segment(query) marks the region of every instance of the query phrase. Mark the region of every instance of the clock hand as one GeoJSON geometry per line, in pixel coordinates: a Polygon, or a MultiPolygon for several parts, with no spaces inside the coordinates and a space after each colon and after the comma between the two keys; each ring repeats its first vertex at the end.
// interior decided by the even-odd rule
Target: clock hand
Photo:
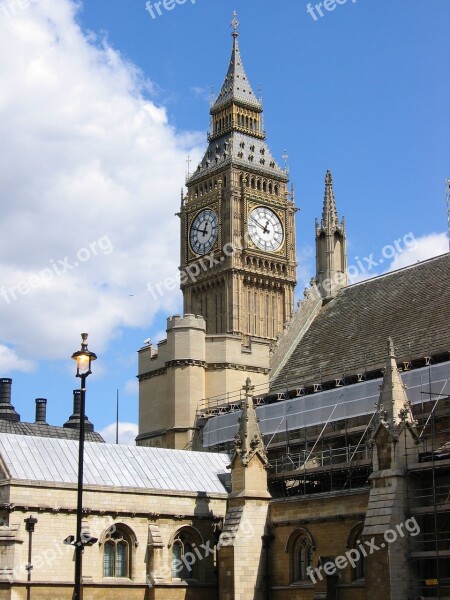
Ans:
{"type": "Polygon", "coordinates": [[[201,233],[203,234],[201,235],[205,235],[207,230],[206,231],[206,227],[205,225],[205,230],[199,229],[201,228],[192,227],[191,230],[200,232],[201,233]]]}
{"type": "Polygon", "coordinates": [[[262,229],[264,233],[268,233],[268,229],[267,231],[266,226],[264,226],[257,221],[252,217],[251,216],[249,220],[253,221],[254,223],[262,229]]]}

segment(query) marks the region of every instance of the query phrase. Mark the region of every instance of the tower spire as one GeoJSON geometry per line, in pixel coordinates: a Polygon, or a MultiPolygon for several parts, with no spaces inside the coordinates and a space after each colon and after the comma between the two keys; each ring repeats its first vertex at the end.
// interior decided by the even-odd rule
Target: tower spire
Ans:
{"type": "Polygon", "coordinates": [[[234,11],[234,16],[231,23],[233,40],[232,51],[228,70],[224,81],[222,87],[212,108],[213,111],[232,102],[240,102],[255,110],[262,111],[262,104],[255,94],[252,88],[245,72],[242,60],[238,41],[240,24],[238,20],[236,11],[234,11]]]}
{"type": "Polygon", "coordinates": [[[316,218],[316,282],[325,301],[329,301],[334,298],[339,289],[348,285],[347,266],[345,220],[339,221],[333,187],[333,180],[331,171],[327,170],[325,178],[325,190],[322,217],[320,224],[316,218]]]}

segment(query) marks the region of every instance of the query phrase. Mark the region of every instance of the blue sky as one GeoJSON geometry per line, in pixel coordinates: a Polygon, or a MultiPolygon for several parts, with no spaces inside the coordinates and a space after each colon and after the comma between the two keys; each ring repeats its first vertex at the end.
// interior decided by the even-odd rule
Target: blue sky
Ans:
{"type": "Polygon", "coordinates": [[[314,271],[314,219],[321,214],[325,170],[332,169],[339,213],[346,216],[349,260],[358,279],[410,264],[446,250],[445,178],[449,177],[449,107],[450,5],[447,0],[351,0],[313,19],[304,0],[247,2],[243,0],[189,0],[153,18],[142,0],[85,0],[76,6],[71,0],[40,0],[23,9],[0,9],[0,66],[2,77],[0,96],[0,195],[4,220],[0,246],[0,284],[6,291],[0,299],[0,376],[13,378],[13,403],[24,420],[34,420],[34,398],[48,397],[48,421],[59,425],[71,415],[72,389],[77,386],[69,354],[78,348],[82,329],[90,332],[90,346],[99,356],[88,382],[87,414],[100,431],[115,421],[115,390],[120,389],[120,421],[137,424],[136,351],[147,337],[157,341],[164,333],[166,316],[181,311],[181,293],[171,290],[155,302],[145,287],[176,271],[179,253],[177,212],[189,154],[194,168],[205,147],[211,89],[218,93],[226,72],[231,49],[230,22],[235,8],[240,22],[240,42],[245,68],[255,91],[261,86],[269,146],[280,164],[286,149],[291,178],[296,190],[299,273],[298,298],[314,271]],[[381,263],[365,274],[358,265],[371,256],[381,263]]]}

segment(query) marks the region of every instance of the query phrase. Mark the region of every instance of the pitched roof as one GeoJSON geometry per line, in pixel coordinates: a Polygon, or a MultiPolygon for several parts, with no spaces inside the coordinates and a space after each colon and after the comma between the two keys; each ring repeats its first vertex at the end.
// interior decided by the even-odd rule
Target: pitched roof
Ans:
{"type": "MultiPolygon", "coordinates": [[[[12,421],[4,419],[0,419],[0,433],[7,433],[21,435],[63,439],[78,440],[79,434],[78,429],[73,429],[62,427],[49,425],[45,423],[39,422],[32,423],[17,421],[12,421]]],[[[98,432],[85,430],[85,441],[104,443],[102,436],[98,432]]]]}
{"type": "Polygon", "coordinates": [[[228,70],[221,89],[215,102],[212,108],[213,111],[217,110],[230,102],[240,102],[246,105],[249,105],[261,111],[261,101],[255,95],[253,91],[244,69],[240,52],[238,40],[238,35],[235,31],[233,35],[233,47],[228,70]]]}
{"type": "MultiPolygon", "coordinates": [[[[228,455],[222,454],[163,449],[87,442],[85,446],[84,481],[85,485],[191,492],[227,493],[218,476],[228,473],[226,468],[230,461],[228,455]]],[[[1,433],[0,438],[0,461],[8,479],[73,484],[77,484],[78,462],[78,443],[72,440],[14,435],[1,433]]]]}
{"type": "Polygon", "coordinates": [[[398,362],[420,359],[426,356],[448,353],[450,346],[450,253],[341,289],[333,301],[324,305],[319,313],[271,384],[272,389],[285,388],[287,380],[289,386],[324,382],[361,372],[384,368],[386,339],[390,336],[395,340],[398,362]]]}

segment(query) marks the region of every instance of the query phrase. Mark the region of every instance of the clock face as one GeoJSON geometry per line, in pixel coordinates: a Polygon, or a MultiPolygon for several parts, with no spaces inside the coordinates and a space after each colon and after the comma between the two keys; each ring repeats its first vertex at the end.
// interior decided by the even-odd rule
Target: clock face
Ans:
{"type": "Polygon", "coordinates": [[[218,235],[218,218],[216,213],[210,209],[205,209],[197,214],[191,225],[189,235],[190,246],[195,254],[202,255],[210,251],[217,239],[218,235]]]}
{"type": "Polygon", "coordinates": [[[260,206],[251,211],[248,218],[248,230],[251,239],[258,248],[264,251],[269,252],[278,250],[282,245],[284,237],[282,224],[279,218],[273,211],[266,207],[260,206]]]}

